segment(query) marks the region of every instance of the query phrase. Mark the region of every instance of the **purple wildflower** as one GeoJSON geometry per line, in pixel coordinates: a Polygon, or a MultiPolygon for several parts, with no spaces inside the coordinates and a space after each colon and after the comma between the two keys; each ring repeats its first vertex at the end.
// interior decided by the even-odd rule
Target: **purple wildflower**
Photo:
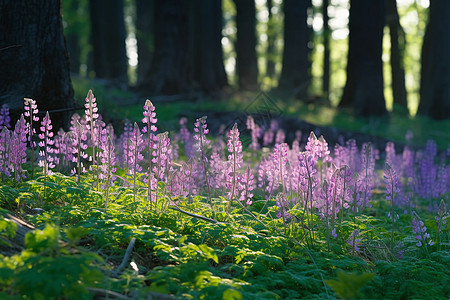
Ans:
{"type": "Polygon", "coordinates": [[[3,104],[0,110],[0,130],[4,127],[8,127],[6,128],[11,129],[10,123],[11,121],[10,115],[9,108],[7,104],[3,104]]]}
{"type": "Polygon", "coordinates": [[[7,127],[6,126],[1,130],[0,135],[0,171],[2,175],[2,181],[3,179],[3,175],[10,176],[11,176],[10,156],[8,155],[12,152],[10,152],[10,144],[11,134],[7,127]]]}
{"type": "Polygon", "coordinates": [[[231,207],[231,203],[233,198],[234,198],[237,191],[236,187],[239,175],[238,172],[239,168],[242,166],[243,162],[242,146],[239,137],[239,131],[236,122],[230,132],[227,144],[228,148],[229,155],[228,156],[229,170],[226,175],[227,187],[230,191],[228,206],[228,211],[231,207]]]}
{"type": "Polygon", "coordinates": [[[138,163],[143,160],[144,156],[140,153],[145,149],[145,143],[137,123],[134,123],[134,128],[132,132],[128,149],[129,149],[128,164],[130,172],[133,178],[133,182],[134,192],[133,202],[137,201],[136,200],[137,192],[137,188],[136,181],[138,172],[142,172],[142,168],[138,163]]]}
{"type": "Polygon", "coordinates": [[[208,191],[208,199],[211,206],[212,204],[210,186],[207,173],[207,169],[206,165],[207,159],[205,153],[205,147],[211,142],[205,137],[209,133],[209,129],[207,129],[206,116],[205,116],[196,120],[194,124],[194,139],[196,143],[195,147],[198,152],[200,152],[200,159],[202,163],[207,187],[208,191]]]}
{"type": "Polygon", "coordinates": [[[103,180],[104,184],[102,185],[102,189],[105,190],[105,209],[107,209],[109,197],[109,188],[114,185],[115,176],[114,174],[117,168],[115,167],[116,163],[116,157],[114,151],[114,146],[112,141],[109,137],[102,140],[100,147],[102,150],[99,154],[99,159],[101,163],[100,168],[100,173],[99,177],[103,180]]]}
{"type": "Polygon", "coordinates": [[[75,117],[75,123],[71,127],[72,136],[71,134],[72,141],[71,146],[72,158],[72,162],[76,163],[76,166],[71,172],[72,175],[77,174],[76,181],[79,181],[81,174],[87,172],[83,164],[82,158],[84,160],[88,159],[88,155],[85,151],[87,148],[87,133],[85,128],[75,117]]]}
{"type": "Polygon", "coordinates": [[[33,177],[34,173],[34,151],[36,147],[36,145],[33,139],[34,135],[36,132],[33,123],[39,121],[37,104],[35,100],[28,98],[24,98],[24,111],[25,109],[24,115],[27,119],[27,125],[28,141],[31,151],[31,177],[33,177]]]}
{"type": "Polygon", "coordinates": [[[247,205],[251,205],[252,203],[253,194],[252,192],[254,188],[254,175],[253,175],[249,166],[248,165],[246,170],[239,179],[239,187],[240,195],[239,200],[244,206],[247,205]]]}
{"type": "Polygon", "coordinates": [[[40,126],[41,133],[38,135],[40,139],[39,145],[40,149],[39,154],[40,162],[39,160],[38,166],[43,167],[44,176],[51,175],[53,174],[52,170],[55,166],[55,162],[54,151],[55,153],[53,135],[51,121],[48,111],[41,122],[41,128],[40,126]]]}
{"type": "Polygon", "coordinates": [[[361,245],[360,239],[356,238],[358,237],[360,233],[359,230],[355,229],[352,233],[350,237],[347,242],[352,248],[352,253],[359,252],[360,250],[359,246],[361,245]]]}
{"type": "Polygon", "coordinates": [[[434,243],[431,239],[430,234],[426,232],[427,229],[423,222],[420,218],[416,212],[413,212],[414,217],[412,223],[412,229],[414,234],[415,232],[417,241],[416,245],[419,247],[423,246],[422,242],[427,243],[431,246],[435,244],[434,243]]]}
{"type": "Polygon", "coordinates": [[[10,161],[15,174],[15,178],[18,182],[20,179],[27,178],[23,172],[22,165],[26,162],[27,134],[27,126],[23,114],[22,114],[20,118],[17,122],[11,136],[10,149],[10,161]]]}
{"type": "Polygon", "coordinates": [[[156,172],[157,174],[156,179],[152,172],[155,161],[159,159],[155,151],[161,151],[158,147],[157,143],[158,139],[155,134],[157,130],[156,124],[157,120],[155,111],[155,107],[151,101],[147,99],[144,106],[144,111],[143,113],[144,117],[141,121],[145,124],[142,130],[143,133],[147,133],[146,142],[149,155],[148,156],[148,163],[146,175],[147,189],[147,197],[148,201],[156,201],[156,193],[154,192],[152,197],[152,191],[156,191],[157,179],[159,178],[160,168],[159,166],[156,166],[157,171],[156,172]]]}
{"type": "Polygon", "coordinates": [[[254,120],[252,116],[250,114],[247,118],[246,125],[248,130],[250,130],[251,134],[251,138],[252,142],[251,143],[250,148],[255,151],[259,149],[260,146],[258,142],[258,138],[260,137],[261,131],[260,127],[257,125],[256,125],[254,120]]]}

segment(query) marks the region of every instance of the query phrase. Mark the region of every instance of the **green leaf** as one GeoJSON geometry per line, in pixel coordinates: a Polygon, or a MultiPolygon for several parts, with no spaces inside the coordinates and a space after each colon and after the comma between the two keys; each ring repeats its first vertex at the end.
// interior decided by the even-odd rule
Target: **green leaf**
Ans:
{"type": "Polygon", "coordinates": [[[337,276],[339,280],[325,280],[325,283],[331,287],[335,291],[339,298],[344,299],[353,299],[359,295],[359,290],[369,281],[376,275],[372,273],[364,273],[360,274],[352,273],[346,273],[342,271],[338,271],[337,276]]]}

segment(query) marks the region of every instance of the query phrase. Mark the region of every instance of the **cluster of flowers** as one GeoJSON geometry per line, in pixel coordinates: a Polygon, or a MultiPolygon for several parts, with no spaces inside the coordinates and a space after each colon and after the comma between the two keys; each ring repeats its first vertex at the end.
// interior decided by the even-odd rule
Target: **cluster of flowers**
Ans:
{"type": "MultiPolygon", "coordinates": [[[[0,174],[22,180],[27,175],[21,166],[28,160],[33,168],[34,158],[27,160],[26,150],[31,148],[31,156],[39,146],[38,165],[42,167],[46,175],[53,171],[68,171],[79,180],[82,174],[91,171],[97,176],[97,186],[107,190],[119,180],[115,173],[118,167],[125,169],[131,179],[123,180],[123,184],[134,187],[136,199],[136,181],[146,182],[147,186],[147,201],[157,201],[157,182],[164,182],[167,190],[174,197],[184,197],[197,193],[207,186],[210,199],[212,191],[229,199],[229,206],[235,199],[244,206],[252,204],[256,186],[262,190],[267,199],[276,198],[280,216],[289,220],[288,210],[297,204],[332,221],[342,216],[342,210],[349,209],[357,214],[370,204],[373,188],[381,183],[375,171],[375,162],[380,159],[378,151],[368,143],[359,148],[354,140],[336,145],[331,149],[324,138],[311,133],[305,146],[301,145],[302,132],[298,132],[291,146],[285,143],[285,134],[274,120],[266,130],[249,115],[246,125],[251,134],[250,149],[254,151],[273,144],[273,148],[264,151],[260,161],[255,165],[245,160],[238,126],[234,125],[227,133],[227,143],[220,139],[212,143],[208,138],[207,118],[203,117],[196,120],[193,132],[189,131],[186,118],[180,119],[180,130],[171,140],[167,133],[157,133],[155,106],[147,99],[143,108],[142,126],[125,120],[123,134],[117,137],[112,126],[104,123],[91,90],[86,97],[84,116],[73,115],[69,132],[60,131],[54,136],[49,113],[39,120],[36,102],[31,99],[25,99],[25,112],[17,122],[14,130],[9,129],[10,118],[7,107],[0,109],[0,174]],[[180,161],[179,147],[183,147],[186,160],[180,161]],[[40,121],[40,133],[36,135],[35,124],[40,121]],[[93,151],[86,151],[90,147],[93,151]]],[[[387,144],[385,178],[387,199],[397,206],[408,204],[408,193],[414,192],[425,198],[434,199],[450,191],[450,167],[446,162],[448,151],[437,158],[436,144],[430,140],[425,150],[416,152],[406,146],[401,154],[396,154],[393,144],[387,144]]]]}

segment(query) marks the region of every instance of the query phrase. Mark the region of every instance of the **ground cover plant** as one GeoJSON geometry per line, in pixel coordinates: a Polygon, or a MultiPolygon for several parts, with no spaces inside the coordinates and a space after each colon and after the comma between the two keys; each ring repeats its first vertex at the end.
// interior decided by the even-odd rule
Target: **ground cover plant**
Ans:
{"type": "Polygon", "coordinates": [[[183,117],[176,132],[164,132],[157,115],[158,110],[149,99],[144,103],[141,122],[125,121],[120,131],[103,122],[94,94],[90,90],[86,98],[84,115],[73,114],[70,130],[53,132],[49,113],[41,118],[35,100],[25,99],[25,112],[14,127],[9,124],[8,109],[3,107],[0,117],[0,204],[2,208],[0,223],[0,297],[7,299],[147,299],[296,299],[305,298],[328,299],[387,299],[412,298],[448,299],[450,292],[450,243],[447,223],[450,188],[450,150],[440,151],[431,139],[423,150],[414,150],[407,146],[399,153],[390,142],[382,152],[368,144],[358,147],[354,139],[330,146],[324,138],[311,133],[298,132],[292,145],[285,143],[285,131],[274,122],[265,128],[249,115],[245,129],[235,124],[225,125],[219,137],[210,137],[207,116],[199,116],[192,125],[183,117]],[[25,234],[22,247],[17,247],[18,226],[8,217],[10,213],[20,216],[37,227],[25,234]],[[300,142],[302,134],[309,134],[306,145],[300,142]]]}

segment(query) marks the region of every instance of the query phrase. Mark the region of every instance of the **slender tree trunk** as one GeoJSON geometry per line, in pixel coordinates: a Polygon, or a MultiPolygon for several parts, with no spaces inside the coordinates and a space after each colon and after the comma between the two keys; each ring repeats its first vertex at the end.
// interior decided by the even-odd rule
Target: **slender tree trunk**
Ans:
{"type": "Polygon", "coordinates": [[[139,86],[139,90],[145,93],[156,95],[167,94],[176,94],[185,92],[189,90],[191,86],[191,78],[189,74],[190,67],[189,54],[189,24],[188,20],[189,4],[187,1],[177,0],[155,0],[155,50],[153,56],[153,62],[139,86]]]}
{"type": "Polygon", "coordinates": [[[329,5],[329,0],[323,0],[322,8],[323,22],[323,42],[324,48],[323,67],[322,90],[324,95],[327,99],[329,98],[330,76],[330,39],[331,31],[328,23],[329,23],[328,9],[329,5]]]}
{"type": "Polygon", "coordinates": [[[308,1],[284,0],[284,39],[283,62],[281,75],[279,81],[279,89],[291,92],[297,97],[303,98],[306,97],[310,78],[309,80],[308,44],[309,38],[307,22],[307,17],[308,1]]]}
{"type": "Polygon", "coordinates": [[[193,42],[191,55],[193,64],[193,78],[199,89],[207,93],[213,93],[219,91],[228,84],[223,61],[223,54],[221,41],[222,37],[222,0],[193,0],[191,8],[192,26],[193,26],[191,42],[193,42]]]}
{"type": "Polygon", "coordinates": [[[392,87],[394,103],[404,108],[407,108],[407,95],[405,81],[405,73],[403,60],[406,40],[405,39],[405,33],[400,23],[396,1],[397,0],[386,0],[387,16],[386,20],[389,27],[391,46],[391,54],[390,59],[391,67],[392,87]]]}
{"type": "MultiPolygon", "coordinates": [[[[42,1],[38,0],[21,1],[11,0],[2,0],[0,4],[0,105],[6,103],[11,109],[13,118],[12,125],[23,110],[24,97],[36,99],[39,110],[69,109],[73,107],[73,90],[70,77],[68,54],[64,38],[61,14],[61,2],[57,0],[42,1]]],[[[54,128],[67,127],[71,112],[50,113],[54,128]]]]}
{"type": "Polygon", "coordinates": [[[119,84],[128,83],[128,77],[127,73],[128,67],[125,44],[126,34],[124,19],[123,4],[123,0],[90,0],[90,6],[91,28],[91,39],[94,50],[94,70],[97,78],[105,78],[110,79],[119,84]]]}
{"type": "Polygon", "coordinates": [[[79,37],[80,32],[78,30],[77,25],[78,27],[77,21],[79,5],[79,1],[63,1],[63,11],[67,13],[71,18],[66,18],[66,14],[64,12],[64,20],[67,25],[64,32],[66,38],[70,61],[70,71],[73,73],[78,74],[80,70],[81,58],[80,38],[79,37]]]}
{"type": "Polygon", "coordinates": [[[274,20],[272,12],[273,4],[272,0],[266,0],[268,13],[267,32],[266,31],[267,37],[267,44],[266,55],[267,59],[266,64],[266,76],[272,79],[275,75],[275,36],[276,38],[275,31],[274,20]]]}
{"type": "Polygon", "coordinates": [[[450,1],[444,0],[435,0],[430,1],[429,18],[422,49],[422,58],[420,100],[418,114],[428,116],[437,119],[446,119],[450,118],[450,32],[450,20],[448,17],[450,14],[450,1]]]}
{"type": "Polygon", "coordinates": [[[352,107],[356,116],[382,115],[386,112],[384,94],[383,94],[382,47],[384,20],[385,11],[384,6],[384,1],[351,0],[349,26],[349,46],[347,68],[347,79],[342,98],[339,107],[352,107]]]}
{"type": "Polygon", "coordinates": [[[236,52],[236,64],[239,86],[241,90],[254,90],[258,88],[258,71],[256,51],[256,9],[254,0],[234,0],[236,8],[236,25],[237,29],[236,52]]]}
{"type": "Polygon", "coordinates": [[[136,0],[136,35],[138,51],[138,58],[137,75],[138,79],[137,84],[139,85],[142,81],[145,76],[145,74],[149,69],[151,65],[154,51],[155,47],[154,40],[154,20],[155,16],[154,0],[136,0]]]}

